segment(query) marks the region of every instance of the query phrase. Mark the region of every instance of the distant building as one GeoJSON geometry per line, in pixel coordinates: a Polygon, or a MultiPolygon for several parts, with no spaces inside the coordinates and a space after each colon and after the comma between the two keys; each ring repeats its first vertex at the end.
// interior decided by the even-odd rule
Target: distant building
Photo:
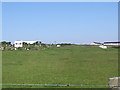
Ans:
{"type": "Polygon", "coordinates": [[[94,42],[89,45],[120,45],[120,42],[106,42],[102,43],[98,42],[94,42]]]}
{"type": "Polygon", "coordinates": [[[104,42],[104,45],[120,45],[120,42],[104,42]]]}
{"type": "Polygon", "coordinates": [[[33,44],[37,42],[38,41],[15,41],[14,43],[14,47],[23,47],[23,42],[27,43],[28,44],[33,44]]]}

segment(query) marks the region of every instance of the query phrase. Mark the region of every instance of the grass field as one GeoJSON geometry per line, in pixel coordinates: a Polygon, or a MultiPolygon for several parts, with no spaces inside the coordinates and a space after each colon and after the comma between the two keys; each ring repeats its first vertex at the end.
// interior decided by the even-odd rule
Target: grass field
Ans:
{"type": "MultiPolygon", "coordinates": [[[[98,48],[99,47],[77,46],[72,46],[68,47],[54,48],[50,48],[43,50],[38,51],[36,50],[31,50],[27,51],[25,50],[7,51],[7,50],[2,52],[3,57],[2,62],[3,60],[3,84],[65,84],[82,85],[108,85],[108,78],[118,76],[118,50],[113,48],[106,49],[106,50],[98,48]]],[[[27,85],[29,86],[22,85],[16,86],[18,85],[3,85],[3,88],[22,87],[20,88],[29,87],[34,88],[45,87],[43,86],[27,85]]],[[[85,88],[89,88],[92,86],[85,86],[81,88],[85,88]]],[[[100,86],[105,88],[107,88],[104,86],[100,86]]],[[[71,86],[66,86],[69,87],[71,86]]],[[[80,86],[75,86],[78,87],[80,86]]]]}

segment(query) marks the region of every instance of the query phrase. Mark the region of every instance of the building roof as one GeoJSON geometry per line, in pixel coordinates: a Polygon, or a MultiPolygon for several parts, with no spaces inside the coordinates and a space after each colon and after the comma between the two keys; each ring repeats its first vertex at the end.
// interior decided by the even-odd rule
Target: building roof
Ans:
{"type": "Polygon", "coordinates": [[[103,42],[106,43],[120,43],[120,42],[103,42]]]}

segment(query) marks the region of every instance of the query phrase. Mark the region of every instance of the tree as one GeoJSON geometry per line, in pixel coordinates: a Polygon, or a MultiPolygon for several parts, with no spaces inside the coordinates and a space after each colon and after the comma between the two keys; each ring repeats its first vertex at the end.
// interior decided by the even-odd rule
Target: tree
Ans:
{"type": "Polygon", "coordinates": [[[26,48],[28,47],[28,44],[25,42],[23,42],[23,47],[26,48]]]}
{"type": "Polygon", "coordinates": [[[8,43],[6,41],[2,41],[1,44],[2,47],[6,47],[6,43],[8,43]]]}
{"type": "Polygon", "coordinates": [[[7,47],[8,46],[11,46],[11,42],[6,42],[7,47]]]}
{"type": "Polygon", "coordinates": [[[33,45],[37,46],[41,46],[41,41],[36,41],[33,45]]]}

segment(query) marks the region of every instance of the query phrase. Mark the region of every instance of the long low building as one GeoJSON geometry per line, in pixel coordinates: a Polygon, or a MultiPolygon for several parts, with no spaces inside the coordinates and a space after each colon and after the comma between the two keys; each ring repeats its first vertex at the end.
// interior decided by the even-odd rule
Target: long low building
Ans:
{"type": "Polygon", "coordinates": [[[120,45],[120,42],[104,42],[102,43],[98,42],[94,42],[89,45],[116,45],[114,46],[119,45],[120,45]]]}
{"type": "Polygon", "coordinates": [[[120,45],[120,42],[104,42],[104,45],[120,45]]]}
{"type": "Polygon", "coordinates": [[[23,47],[23,42],[27,43],[28,44],[33,44],[37,42],[38,41],[15,41],[14,43],[14,47],[23,47]]]}

